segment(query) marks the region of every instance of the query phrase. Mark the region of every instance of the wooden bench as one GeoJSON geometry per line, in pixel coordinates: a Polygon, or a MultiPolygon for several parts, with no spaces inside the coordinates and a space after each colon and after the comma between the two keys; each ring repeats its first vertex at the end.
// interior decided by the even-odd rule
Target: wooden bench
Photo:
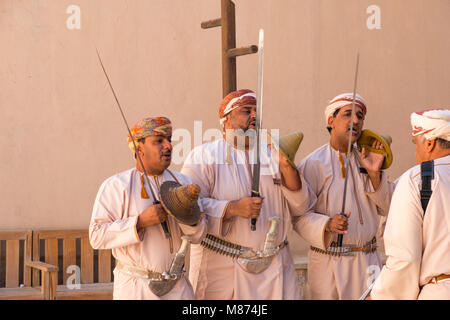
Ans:
{"type": "Polygon", "coordinates": [[[0,300],[5,299],[23,300],[28,299],[105,299],[112,299],[113,286],[112,277],[112,271],[115,262],[110,250],[93,250],[90,244],[87,230],[28,230],[24,231],[0,231],[0,300]]]}
{"type": "Polygon", "coordinates": [[[57,267],[40,262],[35,262],[31,261],[32,245],[32,231],[27,230],[25,231],[0,231],[0,300],[8,299],[17,300],[42,299],[52,299],[51,287],[58,269],[57,267]],[[40,288],[31,286],[31,278],[33,268],[37,277],[41,276],[41,280],[45,285],[40,288]]]}
{"type": "MultiPolygon", "coordinates": [[[[59,267],[59,272],[57,281],[51,283],[53,287],[55,299],[98,299],[107,300],[112,299],[113,288],[112,275],[112,270],[115,262],[112,256],[111,250],[95,250],[91,247],[87,230],[37,230],[33,232],[33,247],[32,260],[37,261],[42,261],[48,264],[59,267]]],[[[38,285],[39,277],[36,271],[32,274],[33,286],[38,285]]]]}

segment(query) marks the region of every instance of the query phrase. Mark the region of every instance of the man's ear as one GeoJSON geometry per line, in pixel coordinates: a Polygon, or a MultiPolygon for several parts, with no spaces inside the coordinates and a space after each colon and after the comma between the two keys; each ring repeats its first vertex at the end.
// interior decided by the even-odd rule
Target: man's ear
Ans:
{"type": "Polygon", "coordinates": [[[137,149],[136,150],[142,158],[143,154],[143,142],[141,141],[137,141],[137,146],[136,144],[137,149]]]}
{"type": "Polygon", "coordinates": [[[334,120],[335,118],[331,116],[330,116],[327,121],[328,125],[328,127],[333,128],[334,120]]]}
{"type": "Polygon", "coordinates": [[[230,113],[226,115],[225,120],[223,123],[223,130],[225,133],[227,129],[232,129],[229,126],[229,124],[231,120],[231,113],[230,113]]]}
{"type": "Polygon", "coordinates": [[[429,153],[433,152],[434,148],[435,149],[437,142],[436,144],[436,139],[431,139],[429,140],[425,140],[425,150],[429,153]]]}

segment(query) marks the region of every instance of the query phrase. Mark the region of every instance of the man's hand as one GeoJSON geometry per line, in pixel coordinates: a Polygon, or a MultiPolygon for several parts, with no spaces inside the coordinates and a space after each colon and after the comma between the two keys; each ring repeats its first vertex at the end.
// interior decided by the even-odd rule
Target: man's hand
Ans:
{"type": "Polygon", "coordinates": [[[282,153],[278,151],[278,157],[276,157],[275,152],[277,152],[276,148],[269,144],[269,148],[272,153],[274,159],[278,159],[278,163],[282,178],[283,184],[285,187],[292,191],[296,191],[302,189],[302,183],[297,169],[292,167],[290,163],[288,162],[286,158],[282,153]]]}
{"type": "Polygon", "coordinates": [[[161,204],[157,204],[155,205],[151,205],[146,209],[138,216],[137,227],[138,230],[145,228],[150,226],[159,224],[167,220],[167,214],[161,204]]]}
{"type": "Polygon", "coordinates": [[[231,219],[234,216],[239,216],[243,218],[249,219],[258,218],[260,211],[262,207],[263,197],[245,197],[238,200],[230,201],[225,214],[224,219],[225,220],[231,219]]]}
{"type": "MultiPolygon", "coordinates": [[[[382,166],[384,159],[384,155],[379,153],[371,152],[370,151],[368,155],[366,155],[366,151],[364,147],[363,146],[361,153],[360,152],[361,163],[368,172],[379,172],[382,166]]],[[[384,150],[384,148],[380,141],[375,140],[372,145],[372,149],[377,149],[384,150]]]]}
{"type": "MultiPolygon", "coordinates": [[[[360,154],[361,163],[368,173],[370,179],[375,190],[380,186],[381,180],[380,170],[383,164],[385,156],[382,154],[371,152],[366,156],[366,151],[364,146],[360,154]]],[[[372,148],[377,149],[383,150],[384,148],[380,141],[375,140],[372,145],[372,148]]]]}
{"type": "Polygon", "coordinates": [[[325,231],[328,232],[341,234],[345,234],[347,233],[348,225],[348,219],[350,216],[350,212],[347,212],[345,217],[340,214],[337,214],[328,220],[328,221],[325,227],[325,231]]]}

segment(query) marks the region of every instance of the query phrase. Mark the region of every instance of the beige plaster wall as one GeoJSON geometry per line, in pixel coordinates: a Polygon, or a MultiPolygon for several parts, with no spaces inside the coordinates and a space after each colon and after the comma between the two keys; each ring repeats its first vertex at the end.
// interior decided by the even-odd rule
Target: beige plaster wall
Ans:
{"type": "MultiPolygon", "coordinates": [[[[132,167],[134,163],[126,143],[126,131],[95,54],[95,47],[99,50],[130,124],[145,116],[166,115],[173,121],[174,127],[190,130],[194,145],[194,121],[202,121],[202,130],[218,127],[217,111],[221,98],[220,28],[201,30],[200,22],[220,17],[220,0],[1,0],[0,5],[0,123],[0,196],[0,229],[45,228],[87,228],[98,187],[109,176],[132,167]],[[80,7],[80,29],[69,29],[66,24],[73,14],[65,12],[71,4],[80,7]]],[[[264,128],[280,128],[281,135],[300,129],[306,135],[297,155],[297,161],[328,141],[323,112],[327,101],[339,93],[352,91],[356,56],[360,52],[358,91],[368,102],[368,114],[364,127],[393,136],[394,163],[387,173],[394,179],[415,163],[410,136],[409,116],[411,112],[431,106],[450,106],[450,0],[236,0],[237,46],[257,44],[259,27],[265,30],[264,128]],[[369,30],[366,23],[372,14],[365,12],[370,5],[378,5],[381,11],[381,29],[369,30]]],[[[238,58],[238,87],[256,90],[257,54],[238,58]]],[[[297,236],[292,250],[302,255],[306,246],[297,236]]],[[[172,169],[180,170],[180,163],[173,163],[172,169]]]]}

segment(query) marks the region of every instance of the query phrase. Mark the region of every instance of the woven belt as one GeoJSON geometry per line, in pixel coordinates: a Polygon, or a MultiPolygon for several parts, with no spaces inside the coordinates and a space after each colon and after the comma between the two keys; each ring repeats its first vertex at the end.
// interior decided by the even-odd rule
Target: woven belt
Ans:
{"type": "Polygon", "coordinates": [[[433,277],[428,283],[429,284],[436,284],[443,280],[445,280],[450,279],[450,275],[442,274],[441,275],[433,277]]]}
{"type": "MultiPolygon", "coordinates": [[[[255,251],[251,248],[241,246],[224,240],[216,237],[208,233],[201,243],[202,246],[206,248],[221,254],[230,256],[234,258],[244,257],[247,258],[254,258],[263,257],[263,253],[260,251],[255,251]]],[[[280,250],[288,244],[288,240],[284,240],[275,250],[276,252],[280,250]]]]}
{"type": "Polygon", "coordinates": [[[355,245],[344,245],[340,248],[338,247],[337,242],[333,241],[330,246],[327,250],[323,250],[319,248],[311,246],[311,250],[320,253],[336,256],[351,256],[355,255],[355,252],[363,252],[366,254],[376,251],[377,247],[376,242],[376,236],[371,241],[367,242],[364,246],[358,247],[355,245]]]}
{"type": "Polygon", "coordinates": [[[184,271],[180,274],[170,274],[166,272],[161,273],[125,264],[120,261],[118,261],[116,265],[117,270],[121,272],[130,276],[135,277],[151,280],[157,281],[168,280],[175,280],[180,278],[184,275],[184,271]]]}

